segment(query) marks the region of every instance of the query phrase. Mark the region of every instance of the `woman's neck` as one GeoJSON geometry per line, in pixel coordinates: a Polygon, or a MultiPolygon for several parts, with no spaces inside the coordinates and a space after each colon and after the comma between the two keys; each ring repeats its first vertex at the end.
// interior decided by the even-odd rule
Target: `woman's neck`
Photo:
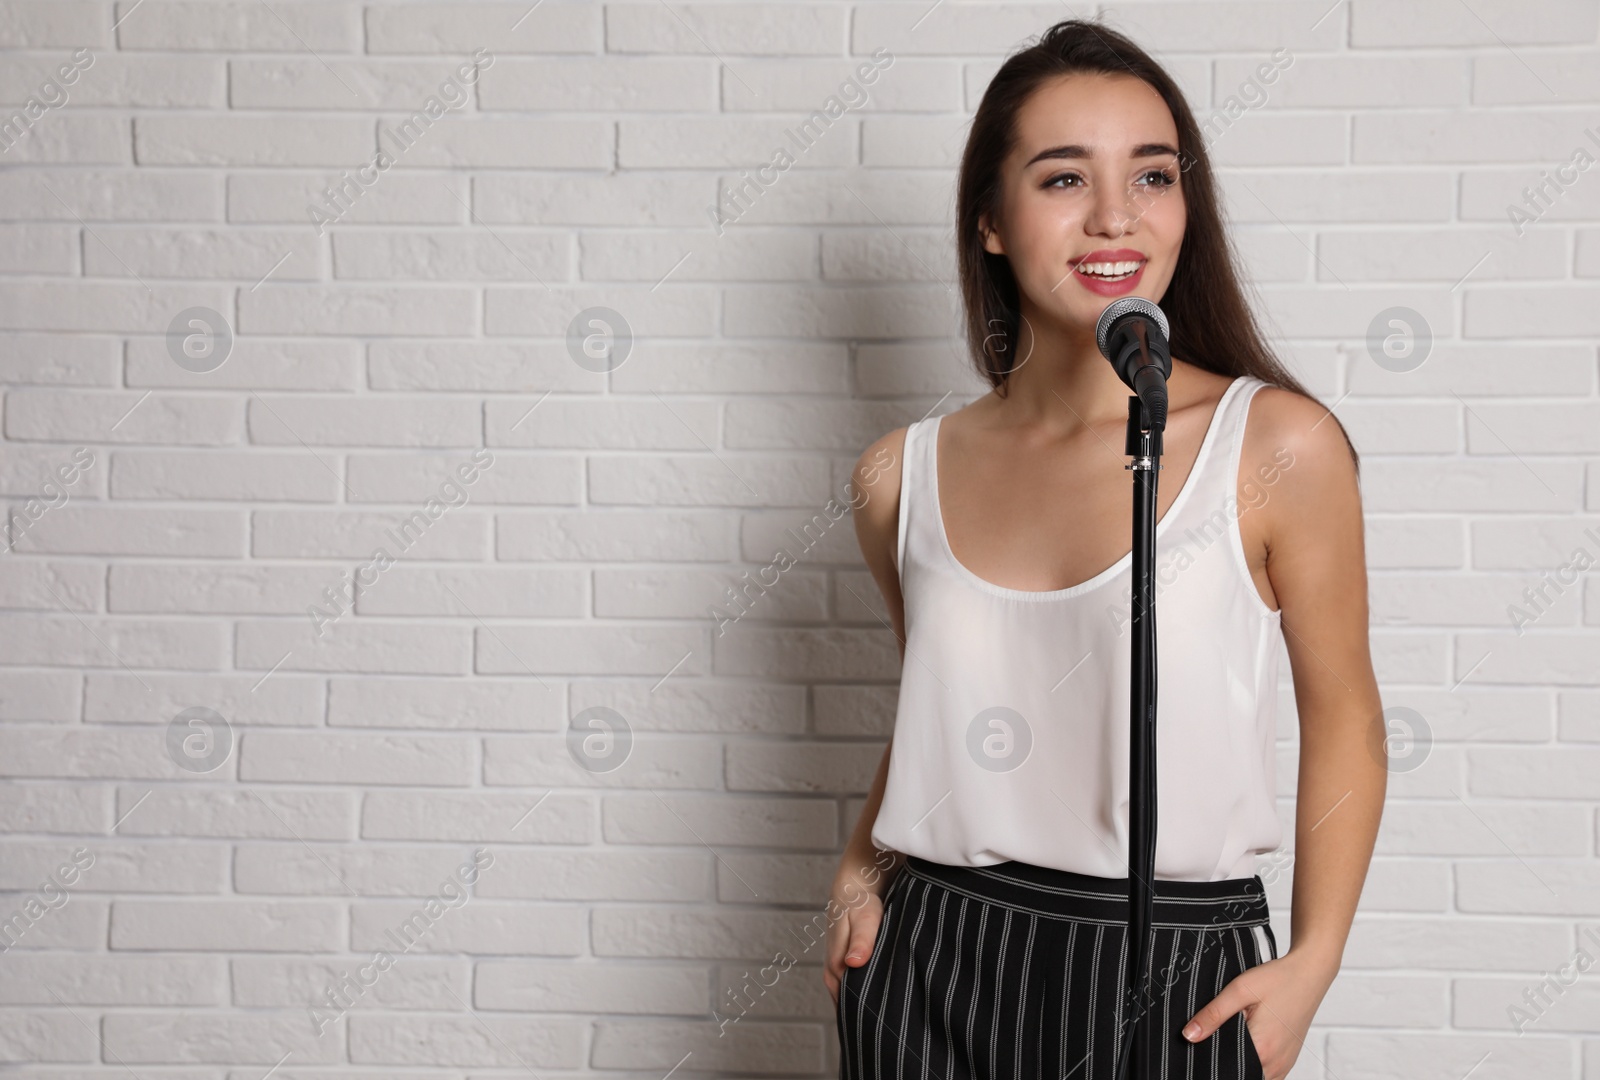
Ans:
{"type": "Polygon", "coordinates": [[[1008,378],[1005,395],[991,394],[994,419],[1009,426],[1044,428],[1065,437],[1086,426],[1095,426],[1126,417],[1129,389],[1099,350],[1092,327],[1080,328],[1054,326],[1032,313],[1023,323],[1022,341],[1018,352],[1022,360],[1008,378]]]}

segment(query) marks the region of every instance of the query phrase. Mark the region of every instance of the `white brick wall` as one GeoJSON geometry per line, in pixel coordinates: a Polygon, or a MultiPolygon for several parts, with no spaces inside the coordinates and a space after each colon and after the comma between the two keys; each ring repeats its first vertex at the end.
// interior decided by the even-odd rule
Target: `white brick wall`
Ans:
{"type": "MultiPolygon", "coordinates": [[[[975,1],[413,3],[409,0],[0,0],[0,104],[8,115],[73,63],[76,79],[0,157],[0,492],[9,520],[0,589],[0,918],[17,944],[0,955],[0,1069],[26,1077],[221,1080],[620,1074],[836,1076],[836,1036],[819,953],[798,935],[819,908],[893,716],[896,651],[846,521],[821,529],[861,447],[944,400],[980,392],[960,360],[951,225],[953,167],[982,87],[1011,46],[1089,5],[975,1]],[[705,209],[878,48],[895,57],[870,92],[719,236],[705,209]],[[628,362],[606,375],[574,363],[565,336],[580,310],[621,311],[636,338],[628,362]],[[599,706],[619,712],[635,738],[623,768],[591,774],[569,752],[569,720],[599,706]],[[815,547],[722,636],[709,613],[811,521],[815,547]],[[195,372],[174,361],[168,329],[189,308],[218,312],[236,337],[221,368],[195,372]],[[399,937],[433,896],[437,922],[343,1014],[307,1011],[399,937]],[[784,949],[800,962],[721,1036],[711,1012],[784,949]],[[389,139],[455,74],[464,89],[400,148],[389,139]],[[383,148],[395,164],[329,214],[325,199],[383,148]],[[210,742],[175,718],[199,706],[226,721],[210,742]],[[477,850],[493,860],[464,894],[454,886],[477,850]],[[471,484],[452,482],[480,447],[494,458],[471,484]],[[335,604],[353,573],[368,584],[350,612],[335,604]],[[480,48],[493,60],[474,84],[458,77],[480,48]]],[[[1558,576],[1578,553],[1600,558],[1600,168],[1583,168],[1519,238],[1507,209],[1581,150],[1600,159],[1600,0],[1133,1],[1098,7],[1168,63],[1204,120],[1278,48],[1294,63],[1214,144],[1236,237],[1286,357],[1351,428],[1363,453],[1376,659],[1387,705],[1417,710],[1433,739],[1423,767],[1397,773],[1358,923],[1293,1078],[1600,1078],[1600,974],[1588,969],[1541,1004],[1529,989],[1600,946],[1600,588],[1558,576]],[[1415,372],[1384,371],[1365,346],[1373,317],[1398,305],[1427,320],[1435,353],[1415,372]],[[1549,609],[1519,637],[1507,610],[1543,583],[1549,609]]],[[[1280,811],[1292,841],[1297,743],[1289,685],[1281,714],[1280,811]]],[[[1275,923],[1287,945],[1291,873],[1271,879],[1275,923]]]]}

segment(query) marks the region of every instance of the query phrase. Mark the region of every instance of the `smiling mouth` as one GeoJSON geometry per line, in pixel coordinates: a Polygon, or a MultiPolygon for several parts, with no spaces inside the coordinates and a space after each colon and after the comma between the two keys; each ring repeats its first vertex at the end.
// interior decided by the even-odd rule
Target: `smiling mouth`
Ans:
{"type": "Polygon", "coordinates": [[[1075,272],[1096,280],[1113,282],[1127,279],[1139,270],[1146,260],[1125,260],[1127,261],[1081,262],[1074,267],[1075,272]]]}

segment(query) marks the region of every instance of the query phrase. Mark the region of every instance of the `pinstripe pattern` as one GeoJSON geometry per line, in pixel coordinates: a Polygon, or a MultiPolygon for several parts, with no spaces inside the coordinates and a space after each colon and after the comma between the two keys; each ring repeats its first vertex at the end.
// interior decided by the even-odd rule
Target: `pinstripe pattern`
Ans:
{"type": "MultiPolygon", "coordinates": [[[[1102,879],[1013,862],[988,867],[946,866],[910,856],[885,897],[885,914],[867,965],[845,969],[837,1012],[842,1080],[1113,1080],[1121,1047],[1120,1034],[1134,1013],[1120,992],[1127,952],[1125,880],[1102,879]]],[[[1242,1013],[1234,1015],[1200,1045],[1189,1044],[1178,1029],[1237,974],[1266,960],[1254,929],[1260,926],[1277,957],[1260,877],[1207,882],[1157,881],[1151,957],[1157,967],[1147,1003],[1160,1030],[1152,1080],[1265,1080],[1242,1013]]]]}

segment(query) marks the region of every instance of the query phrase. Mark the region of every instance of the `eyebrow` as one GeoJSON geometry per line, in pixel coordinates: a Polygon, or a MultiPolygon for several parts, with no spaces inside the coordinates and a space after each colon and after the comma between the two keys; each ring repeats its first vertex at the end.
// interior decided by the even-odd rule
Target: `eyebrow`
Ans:
{"type": "MultiPolygon", "coordinates": [[[[1094,156],[1090,149],[1080,144],[1070,144],[1048,148],[1038,153],[1023,165],[1024,169],[1039,161],[1051,159],[1088,159],[1094,156]]],[[[1166,143],[1147,143],[1136,146],[1129,157],[1138,158],[1170,155],[1177,156],[1177,150],[1166,143]]]]}

